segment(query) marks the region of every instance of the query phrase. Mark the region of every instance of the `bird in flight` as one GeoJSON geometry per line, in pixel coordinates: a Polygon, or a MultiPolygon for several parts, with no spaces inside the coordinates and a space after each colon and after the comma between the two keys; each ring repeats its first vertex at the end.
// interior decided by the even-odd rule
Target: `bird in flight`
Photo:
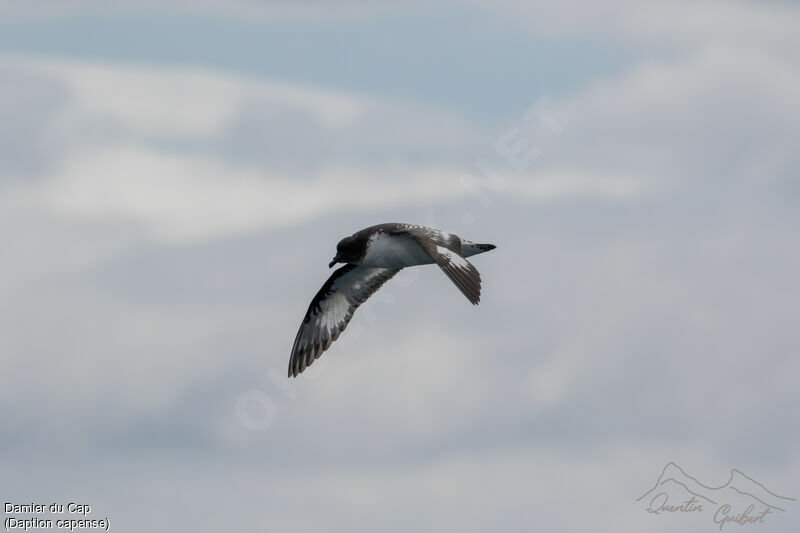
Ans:
{"type": "Polygon", "coordinates": [[[298,331],[292,348],[288,371],[289,377],[295,377],[314,362],[339,336],[346,327],[356,309],[402,268],[436,263],[473,305],[477,305],[480,299],[481,279],[479,271],[465,258],[494,249],[496,245],[475,243],[436,229],[416,225],[397,223],[385,223],[363,229],[337,243],[337,253],[330,263],[329,268],[340,262],[345,264],[333,272],[312,300],[298,331]]]}

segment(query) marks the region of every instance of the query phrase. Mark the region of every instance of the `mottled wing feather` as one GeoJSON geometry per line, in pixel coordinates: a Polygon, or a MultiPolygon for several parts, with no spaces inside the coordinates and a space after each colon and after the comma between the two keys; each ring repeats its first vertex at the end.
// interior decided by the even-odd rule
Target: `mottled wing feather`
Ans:
{"type": "Polygon", "coordinates": [[[339,336],[346,327],[358,306],[365,301],[387,281],[393,277],[400,269],[395,269],[364,267],[351,264],[347,264],[334,272],[314,297],[299,329],[292,349],[288,372],[289,376],[296,376],[317,359],[339,336]]]}
{"type": "Polygon", "coordinates": [[[458,236],[444,233],[425,227],[412,226],[401,231],[411,236],[461,291],[474,306],[480,302],[481,280],[480,273],[468,260],[463,257],[461,247],[461,240],[458,236]]]}

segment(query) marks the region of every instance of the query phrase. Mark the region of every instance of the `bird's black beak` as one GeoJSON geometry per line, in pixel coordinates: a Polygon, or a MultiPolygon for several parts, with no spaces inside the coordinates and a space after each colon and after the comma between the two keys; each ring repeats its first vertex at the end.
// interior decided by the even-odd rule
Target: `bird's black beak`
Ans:
{"type": "Polygon", "coordinates": [[[336,257],[334,257],[332,261],[329,264],[329,268],[331,268],[336,264],[340,261],[339,260],[338,256],[336,257]]]}

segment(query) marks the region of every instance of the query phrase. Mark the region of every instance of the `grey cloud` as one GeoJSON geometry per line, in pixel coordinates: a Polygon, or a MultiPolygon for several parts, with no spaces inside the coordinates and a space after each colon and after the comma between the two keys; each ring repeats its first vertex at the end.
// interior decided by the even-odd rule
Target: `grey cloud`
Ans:
{"type": "MultiPolygon", "coordinates": [[[[138,373],[161,372],[158,386],[178,387],[174,399],[157,407],[149,401],[137,407],[136,397],[150,388],[145,379],[132,383],[121,400],[136,420],[133,428],[161,428],[165,442],[182,443],[181,435],[199,432],[193,439],[224,450],[231,444],[219,439],[217,424],[234,425],[233,403],[245,390],[261,389],[279,405],[278,420],[265,434],[244,432],[249,451],[297,447],[296,460],[304,461],[305,439],[283,441],[281,435],[303,434],[324,397],[328,414],[323,427],[330,455],[346,462],[371,455],[348,446],[361,424],[386,436],[374,453],[415,454],[421,435],[412,430],[416,415],[391,400],[404,391],[381,382],[402,377],[417,394],[429,390],[431,418],[445,420],[424,442],[429,454],[462,441],[491,449],[507,442],[537,442],[579,447],[585,439],[602,442],[631,439],[738,441],[742,451],[756,443],[734,428],[741,413],[772,413],[758,419],[758,439],[780,432],[792,384],[770,377],[772,395],[750,380],[756,368],[787,370],[786,350],[797,342],[795,334],[767,317],[753,319],[751,309],[771,308],[771,316],[787,316],[794,300],[791,275],[800,259],[779,246],[787,236],[760,207],[750,222],[750,237],[735,245],[716,246],[744,234],[735,219],[747,197],[735,197],[722,216],[700,212],[664,227],[663,221],[676,218],[683,207],[643,205],[614,214],[614,207],[580,205],[580,213],[551,209],[532,215],[524,205],[503,204],[504,215],[465,203],[439,211],[444,226],[462,211],[486,217],[460,233],[501,236],[499,252],[478,262],[485,279],[485,299],[476,314],[432,272],[423,272],[409,285],[387,285],[393,303],[376,300],[359,312],[353,327],[363,329],[349,349],[333,349],[325,356],[329,365],[322,381],[295,382],[300,397],[294,401],[269,379],[268,370],[284,373],[286,350],[305,305],[326,275],[327,241],[313,224],[264,236],[159,251],[146,249],[62,282],[100,298],[108,316],[103,327],[118,330],[118,320],[130,313],[129,328],[153,339],[140,347],[155,352],[137,362],[137,348],[117,344],[114,333],[84,332],[101,349],[91,357],[110,357],[108,364],[130,358],[138,373]],[[405,331],[424,331],[427,324],[472,347],[441,362],[459,381],[430,388],[423,380],[431,370],[425,345],[402,339],[405,331]],[[565,391],[551,403],[542,401],[527,379],[557,359],[574,360],[575,367],[567,371],[565,391]],[[171,311],[161,326],[136,322],[142,306],[171,311]],[[398,409],[395,416],[382,421],[373,410],[352,407],[365,394],[386,409],[398,409]],[[469,421],[452,419],[450,402],[471,405],[470,387],[481,399],[469,409],[469,421]],[[414,351],[397,358],[379,348],[383,337],[414,351]],[[229,368],[216,377],[200,377],[196,371],[229,368]],[[186,364],[195,370],[181,379],[174,373],[186,364]],[[436,295],[420,310],[417,300],[423,294],[436,295]],[[291,239],[300,236],[308,246],[293,250],[291,239]],[[326,389],[325,381],[343,381],[343,389],[326,389]],[[476,338],[462,337],[464,331],[482,331],[476,338]],[[161,426],[166,411],[176,423],[161,426]],[[775,235],[770,241],[759,237],[764,231],[775,235]],[[363,383],[368,374],[376,377],[373,384],[363,383]],[[339,437],[338,427],[352,428],[339,437]]],[[[773,448],[776,460],[792,448],[773,448]]],[[[114,441],[103,436],[99,441],[115,450],[114,441]]],[[[53,341],[65,338],[52,329],[53,341]]]]}
{"type": "MultiPolygon", "coordinates": [[[[585,481],[598,483],[597,476],[650,484],[666,453],[684,456],[690,448],[710,446],[716,463],[770,472],[774,486],[790,486],[790,474],[777,472],[795,456],[786,422],[796,390],[790,353],[798,338],[786,318],[797,298],[795,276],[800,258],[784,246],[790,226],[770,217],[769,203],[752,204],[747,195],[727,196],[723,212],[693,211],[681,218],[685,203],[595,204],[581,202],[534,210],[524,203],[504,201],[488,211],[474,200],[434,208],[438,225],[467,235],[498,236],[502,246],[476,263],[484,275],[484,302],[474,310],[431,269],[407,284],[387,285],[395,301],[371,300],[352,323],[366,328],[346,349],[336,345],[324,356],[328,365],[321,377],[290,382],[297,396],[290,395],[267,374],[273,368],[283,377],[287,347],[306,303],[327,271],[322,256],[327,244],[315,224],[230,242],[199,244],[158,252],[148,248],[64,282],[74,291],[98,294],[104,303],[98,310],[72,305],[65,329],[90,319],[97,327],[67,352],[64,333],[51,330],[52,355],[101,366],[101,373],[129,383],[101,393],[93,407],[50,389],[41,406],[28,404],[27,415],[40,429],[42,452],[56,445],[70,455],[86,443],[117,477],[124,457],[132,457],[161,484],[173,483],[196,460],[205,465],[193,486],[208,497],[221,497],[220,475],[249,472],[273,506],[291,506],[301,477],[315,511],[303,523],[371,504],[399,491],[403,503],[429,513],[420,496],[402,490],[415,482],[440,506],[453,499],[482,501],[464,530],[478,529],[493,508],[479,482],[456,490],[448,485],[477,475],[517,484],[507,509],[509,524],[522,523],[521,508],[550,498],[524,492],[534,485],[506,474],[500,457],[522,456],[514,471],[534,464],[539,479],[557,483],[539,462],[558,449],[568,464],[584,461],[589,448],[601,462],[583,470],[585,481]],[[275,403],[276,419],[265,431],[249,431],[236,420],[235,401],[249,390],[261,391],[275,403]],[[549,404],[538,397],[529,378],[559,358],[577,363],[567,374],[564,393],[549,404]],[[200,264],[195,283],[155,295],[146,289],[192,264],[200,264]],[[613,465],[608,449],[655,449],[625,468],[613,465]],[[125,329],[153,339],[141,354],[114,323],[126,317],[125,329]],[[194,320],[198,312],[212,316],[226,292],[240,296],[222,299],[225,311],[238,319],[194,320]],[[141,322],[141,305],[167,310],[153,326],[141,322]],[[458,351],[427,349],[431,327],[458,351]],[[257,267],[269,253],[291,254],[292,261],[271,263],[260,274],[257,267]],[[79,347],[88,343],[109,349],[88,359],[79,347]],[[50,416],[51,402],[66,401],[69,407],[50,416]],[[154,467],[165,457],[183,457],[165,469],[154,467]],[[305,239],[309,245],[291,249],[290,237],[305,239]],[[473,226],[458,221],[466,212],[476,217],[473,226]],[[466,463],[449,470],[444,466],[455,457],[466,463]],[[140,300],[130,298],[137,280],[142,291],[140,300]],[[751,217],[743,222],[738,214],[749,205],[751,217]],[[60,426],[62,432],[54,442],[50,433],[60,426]],[[176,340],[186,348],[167,350],[176,340]],[[149,377],[131,382],[130,373],[149,377]],[[265,240],[277,245],[267,252],[265,240]]],[[[6,452],[24,454],[12,436],[23,431],[32,436],[32,425],[6,420],[6,452]]],[[[123,524],[141,523],[136,516],[127,516],[121,495],[104,501],[123,524]]],[[[587,526],[550,509],[544,516],[572,532],[587,526]]],[[[602,497],[613,510],[625,507],[616,500],[635,497],[618,488],[602,497]]],[[[358,222],[345,216],[328,218],[325,226],[350,227],[358,222]]],[[[17,387],[31,384],[29,374],[19,374],[9,394],[23,394],[17,387]]],[[[424,218],[424,213],[410,210],[386,216],[424,218]]],[[[50,306],[45,303],[16,311],[30,314],[50,306]]],[[[552,498],[563,498],[565,487],[554,485],[552,498]]],[[[78,384],[63,371],[57,378],[78,384]]],[[[142,496],[160,510],[157,498],[142,496]]],[[[132,490],[144,486],[133,476],[132,490]]]]}
{"type": "Polygon", "coordinates": [[[0,67],[0,122],[3,126],[0,130],[0,180],[19,179],[37,175],[51,167],[61,148],[51,133],[50,129],[59,111],[63,110],[70,97],[69,90],[55,79],[19,71],[15,69],[0,67]]]}

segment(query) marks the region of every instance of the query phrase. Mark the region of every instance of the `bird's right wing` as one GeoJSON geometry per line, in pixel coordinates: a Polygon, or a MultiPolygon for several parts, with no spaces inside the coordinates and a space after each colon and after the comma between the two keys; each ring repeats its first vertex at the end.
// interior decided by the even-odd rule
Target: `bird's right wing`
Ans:
{"type": "Polygon", "coordinates": [[[400,269],[366,267],[348,264],[334,271],[314,297],[309,307],[296,336],[290,358],[288,373],[290,377],[298,375],[324,352],[346,327],[357,307],[365,301],[387,281],[393,277],[400,269]]]}
{"type": "Polygon", "coordinates": [[[480,302],[481,280],[480,274],[475,266],[462,256],[461,240],[458,236],[450,234],[443,234],[437,231],[422,227],[412,227],[403,232],[412,237],[423,250],[442,270],[474,306],[480,302]]]}

